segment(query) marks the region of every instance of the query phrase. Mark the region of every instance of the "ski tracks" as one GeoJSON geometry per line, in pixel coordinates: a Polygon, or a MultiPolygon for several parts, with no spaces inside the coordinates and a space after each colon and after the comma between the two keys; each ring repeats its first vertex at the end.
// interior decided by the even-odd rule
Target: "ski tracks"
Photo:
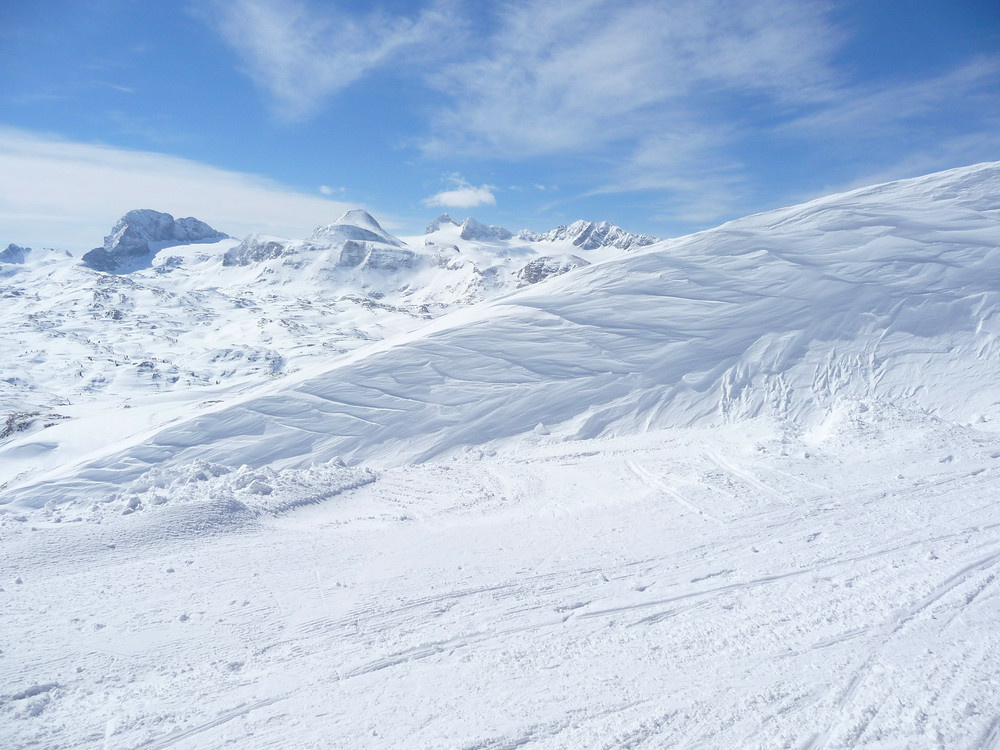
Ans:
{"type": "Polygon", "coordinates": [[[687,510],[708,520],[717,525],[723,525],[722,521],[713,515],[695,505],[662,479],[654,474],[631,459],[626,459],[626,465],[633,474],[644,484],[650,488],[673,499],[687,510]]]}

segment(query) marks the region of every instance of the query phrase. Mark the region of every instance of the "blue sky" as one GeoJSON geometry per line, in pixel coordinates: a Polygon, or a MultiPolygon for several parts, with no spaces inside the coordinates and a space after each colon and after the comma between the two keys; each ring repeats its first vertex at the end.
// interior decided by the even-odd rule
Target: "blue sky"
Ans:
{"type": "Polygon", "coordinates": [[[239,237],[253,230],[300,237],[352,206],[364,206],[398,234],[417,233],[440,212],[539,232],[581,218],[611,221],[633,231],[672,236],[837,190],[1000,158],[1000,5],[995,0],[939,2],[811,2],[807,0],[539,1],[321,2],[317,0],[216,0],[152,3],[145,0],[35,1],[0,4],[0,241],[83,250],[98,245],[116,218],[131,208],[146,207],[200,218],[239,237]]]}

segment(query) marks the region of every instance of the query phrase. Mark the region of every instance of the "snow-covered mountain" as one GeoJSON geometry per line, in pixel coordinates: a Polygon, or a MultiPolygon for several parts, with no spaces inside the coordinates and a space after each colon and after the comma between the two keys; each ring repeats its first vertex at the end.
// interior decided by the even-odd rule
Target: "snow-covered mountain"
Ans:
{"type": "MultiPolygon", "coordinates": [[[[993,230],[1000,171],[993,165],[863,190],[757,216],[605,261],[418,328],[429,317],[404,306],[483,299],[483,257],[507,261],[492,277],[497,289],[509,288],[502,278],[531,268],[529,245],[458,247],[440,242],[460,234],[462,224],[443,225],[427,236],[430,245],[409,250],[358,211],[281,251],[240,267],[255,290],[252,305],[295,279],[328,280],[343,271],[385,305],[374,317],[413,332],[338,360],[327,357],[297,376],[260,387],[235,402],[224,402],[68,472],[74,494],[101,495],[114,489],[101,481],[107,466],[128,464],[116,482],[164,462],[204,458],[226,464],[301,466],[338,456],[357,461],[421,461],[453,449],[518,435],[543,422],[573,440],[657,428],[712,424],[770,414],[806,426],[819,424],[840,399],[903,402],[941,416],[968,420],[996,418],[995,393],[986,385],[999,380],[995,280],[1000,269],[993,230]]],[[[38,439],[27,435],[0,448],[12,496],[34,503],[42,503],[55,479],[40,467],[68,471],[60,436],[74,425],[54,425],[45,435],[46,452],[24,448],[38,439]]],[[[281,354],[254,363],[275,373],[286,365],[281,354]]],[[[175,366],[168,379],[198,377],[175,366]]],[[[254,237],[226,253],[246,253],[254,237]]],[[[561,262],[557,272],[583,263],[561,262]]]]}
{"type": "MultiPolygon", "coordinates": [[[[570,238],[537,242],[513,239],[509,232],[464,234],[479,224],[470,218],[460,225],[449,220],[428,235],[401,239],[389,234],[364,210],[352,210],[300,240],[254,235],[237,242],[195,218],[178,219],[152,210],[135,210],[120,219],[101,247],[85,255],[82,264],[62,252],[9,247],[0,256],[6,324],[0,330],[0,346],[7,354],[0,390],[0,422],[10,419],[10,428],[0,435],[0,445],[59,423],[73,423],[85,450],[120,438],[136,423],[149,427],[174,418],[193,407],[295,372],[314,361],[325,361],[375,340],[405,332],[457,308],[484,301],[620,252],[615,246],[587,251],[588,260],[564,252],[575,247],[570,238]],[[90,414],[125,407],[131,419],[103,421],[97,431],[87,428],[90,414]]],[[[59,450],[37,454],[13,445],[0,475],[0,484],[27,470],[14,456],[31,455],[26,466],[59,465],[64,459],[65,444],[59,450]]]]}
{"type": "Polygon", "coordinates": [[[1000,349],[1000,162],[852,191],[743,219],[698,234],[650,244],[605,225],[578,224],[538,236],[441,216],[422,237],[394,238],[365,212],[352,212],[301,240],[257,236],[149,248],[147,259],[101,273],[59,252],[12,247],[0,254],[3,369],[0,387],[0,632],[17,634],[0,646],[0,744],[69,747],[275,746],[426,747],[992,747],[998,739],[999,589],[1000,349]]]}
{"type": "Polygon", "coordinates": [[[152,254],[157,250],[172,246],[201,242],[215,242],[229,237],[192,217],[176,219],[169,214],[147,209],[131,210],[117,222],[112,231],[105,239],[103,247],[92,250],[83,256],[83,262],[95,270],[112,272],[134,270],[138,264],[148,263],[152,254]]]}

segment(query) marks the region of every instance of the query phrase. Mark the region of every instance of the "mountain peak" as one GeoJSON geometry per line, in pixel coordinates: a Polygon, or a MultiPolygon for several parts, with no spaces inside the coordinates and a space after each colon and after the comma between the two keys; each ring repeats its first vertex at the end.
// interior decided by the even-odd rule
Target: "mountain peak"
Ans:
{"type": "Polygon", "coordinates": [[[26,254],[30,252],[30,248],[21,247],[11,242],[6,249],[0,252],[0,263],[19,264],[24,263],[26,254]]]}
{"type": "Polygon", "coordinates": [[[523,230],[517,234],[519,239],[533,242],[570,240],[572,244],[584,250],[593,250],[603,247],[613,247],[627,251],[657,243],[659,239],[650,235],[630,233],[607,221],[596,222],[583,220],[579,220],[567,226],[562,225],[543,234],[523,230]]]}
{"type": "Polygon", "coordinates": [[[104,240],[104,246],[90,251],[83,256],[84,263],[94,269],[101,271],[115,271],[130,263],[134,263],[153,254],[152,245],[166,246],[202,242],[212,242],[228,238],[226,234],[219,232],[204,222],[192,217],[176,219],[170,214],[148,209],[136,209],[128,212],[116,222],[111,232],[104,240]]]}
{"type": "Polygon", "coordinates": [[[400,240],[385,231],[373,216],[363,209],[351,209],[342,214],[337,220],[330,224],[318,227],[309,238],[310,241],[326,244],[336,244],[348,240],[376,242],[399,246],[403,244],[400,240]]]}
{"type": "Polygon", "coordinates": [[[350,225],[369,229],[373,231],[381,232],[385,231],[372,215],[363,209],[350,209],[341,215],[334,223],[338,225],[350,225]]]}
{"type": "Polygon", "coordinates": [[[469,216],[461,225],[461,229],[460,238],[467,240],[477,240],[498,239],[503,240],[510,239],[513,234],[503,227],[492,225],[487,226],[469,216]]]}

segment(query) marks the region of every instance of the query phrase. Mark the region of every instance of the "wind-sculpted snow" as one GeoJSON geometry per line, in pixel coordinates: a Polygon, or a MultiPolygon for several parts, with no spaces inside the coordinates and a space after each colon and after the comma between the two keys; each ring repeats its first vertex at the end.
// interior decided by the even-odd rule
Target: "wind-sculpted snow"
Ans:
{"type": "Polygon", "coordinates": [[[397,463],[424,460],[458,448],[527,433],[540,423],[566,439],[775,416],[804,427],[819,422],[840,399],[885,401],[964,421],[998,418],[1000,359],[997,279],[1000,275],[1000,166],[992,164],[866,189],[752,217],[574,272],[487,305],[452,314],[421,332],[354,353],[326,372],[197,416],[66,474],[8,491],[7,500],[38,505],[53,495],[99,495],[157,465],[201,459],[231,465],[300,467],[338,455],[353,462],[397,463]]]}

